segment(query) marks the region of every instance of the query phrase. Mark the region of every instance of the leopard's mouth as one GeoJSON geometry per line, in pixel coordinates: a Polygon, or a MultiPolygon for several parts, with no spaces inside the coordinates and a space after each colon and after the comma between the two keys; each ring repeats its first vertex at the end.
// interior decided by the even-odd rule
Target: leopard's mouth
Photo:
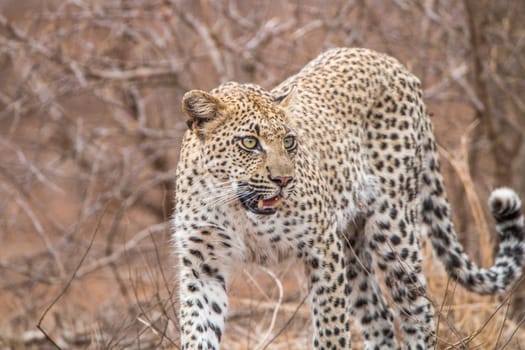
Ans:
{"type": "Polygon", "coordinates": [[[280,193],[275,196],[270,198],[264,199],[260,196],[250,197],[252,196],[241,197],[241,202],[246,209],[256,214],[263,215],[270,215],[275,213],[282,202],[283,198],[280,193]]]}

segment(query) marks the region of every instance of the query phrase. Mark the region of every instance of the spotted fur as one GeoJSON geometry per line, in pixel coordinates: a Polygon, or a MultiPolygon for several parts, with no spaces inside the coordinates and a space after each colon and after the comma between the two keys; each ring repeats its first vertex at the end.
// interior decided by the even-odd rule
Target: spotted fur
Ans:
{"type": "Polygon", "coordinates": [[[426,282],[422,272],[421,231],[427,232],[437,255],[453,278],[475,293],[489,294],[506,291],[519,278],[524,261],[523,224],[520,200],[512,190],[500,189],[493,192],[489,201],[501,242],[494,266],[488,269],[480,268],[467,257],[454,232],[429,117],[423,103],[420,82],[393,58],[364,49],[334,49],[324,53],[269,93],[256,85],[227,83],[210,92],[190,91],[184,97],[182,105],[191,126],[185,135],[177,172],[174,238],[178,257],[181,339],[181,349],[219,349],[228,307],[226,288],[232,269],[245,263],[270,264],[290,257],[303,261],[308,276],[313,316],[313,344],[315,349],[351,349],[349,318],[353,316],[363,332],[367,349],[399,349],[393,326],[394,313],[399,320],[403,349],[432,349],[436,341],[433,308],[426,295],[426,282]],[[382,293],[388,293],[394,305],[392,313],[382,293]],[[387,289],[382,292],[379,275],[387,289]]]}

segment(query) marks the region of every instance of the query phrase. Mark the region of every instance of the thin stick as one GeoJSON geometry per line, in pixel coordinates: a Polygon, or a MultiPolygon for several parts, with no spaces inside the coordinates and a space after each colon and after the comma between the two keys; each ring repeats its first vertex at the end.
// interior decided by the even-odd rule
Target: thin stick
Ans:
{"type": "Polygon", "coordinates": [[[100,225],[106,211],[108,207],[106,207],[100,217],[95,228],[89,244],[87,248],[76,267],[72,275],[62,290],[53,301],[45,310],[41,316],[38,322],[36,327],[41,331],[49,342],[58,349],[61,350],[60,346],[56,343],[42,327],[42,323],[47,314],[51,309],[58,301],[66,293],[76,276],[77,272],[80,268],[88,254],[94,242],[94,240],[99,230],[100,225]]]}
{"type": "Polygon", "coordinates": [[[305,302],[309,295],[310,294],[306,294],[304,298],[302,299],[301,303],[299,303],[295,311],[283,326],[271,340],[267,343],[265,347],[260,350],[266,350],[270,344],[272,344],[275,339],[278,338],[291,323],[302,306],[305,302]]]}
{"type": "Polygon", "coordinates": [[[261,269],[273,278],[279,290],[279,297],[276,305],[273,312],[272,319],[267,331],[262,340],[256,348],[257,350],[266,348],[266,346],[262,347],[270,336],[275,324],[278,312],[282,303],[283,297],[283,287],[281,282],[277,276],[270,270],[261,266],[261,269]]]}
{"type": "Polygon", "coordinates": [[[507,320],[511,302],[509,299],[507,302],[507,306],[505,312],[505,316],[502,322],[501,326],[499,330],[497,339],[496,340],[496,344],[494,348],[494,350],[496,350],[498,349],[498,345],[501,338],[502,333],[505,325],[506,320],[507,320]]]}
{"type": "Polygon", "coordinates": [[[504,350],[511,341],[516,333],[518,331],[522,328],[521,327],[525,321],[525,318],[522,318],[518,324],[516,326],[512,333],[509,337],[506,343],[502,346],[501,350],[504,350]]]}

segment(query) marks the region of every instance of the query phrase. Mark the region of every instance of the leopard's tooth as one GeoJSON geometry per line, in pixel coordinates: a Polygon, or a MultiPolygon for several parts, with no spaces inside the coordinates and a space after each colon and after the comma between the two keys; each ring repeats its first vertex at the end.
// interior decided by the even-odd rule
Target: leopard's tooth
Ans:
{"type": "Polygon", "coordinates": [[[258,207],[259,209],[263,209],[264,207],[264,200],[260,199],[262,200],[258,200],[258,207]]]}

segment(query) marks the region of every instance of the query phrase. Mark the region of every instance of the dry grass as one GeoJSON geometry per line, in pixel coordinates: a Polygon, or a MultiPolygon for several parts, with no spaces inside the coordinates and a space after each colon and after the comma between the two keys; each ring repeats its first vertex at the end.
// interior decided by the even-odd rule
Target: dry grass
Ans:
{"type": "MultiPolygon", "coordinates": [[[[226,0],[95,0],[89,1],[67,0],[0,0],[0,321],[0,349],[109,348],[144,349],[177,348],[176,288],[168,220],[172,209],[173,179],[185,123],[179,107],[182,94],[191,88],[210,89],[227,80],[257,82],[268,89],[284,79],[324,49],[336,46],[363,46],[392,54],[406,64],[422,81],[444,159],[444,171],[462,241],[481,266],[491,265],[492,247],[483,199],[496,183],[514,184],[525,195],[520,169],[525,163],[523,142],[525,106],[521,101],[525,75],[524,4],[518,1],[480,1],[402,0],[377,1],[318,0],[281,2],[226,0]],[[479,123],[471,133],[465,131],[474,122],[479,123]]],[[[230,288],[231,308],[224,343],[224,349],[308,349],[311,337],[306,285],[300,266],[284,264],[272,272],[254,267],[241,272],[230,288]]],[[[439,349],[520,349],[525,334],[520,325],[524,307],[512,298],[478,297],[456,286],[430,258],[426,260],[430,294],[439,316],[439,349]]],[[[360,335],[355,333],[354,344],[360,349],[360,335]]]]}

